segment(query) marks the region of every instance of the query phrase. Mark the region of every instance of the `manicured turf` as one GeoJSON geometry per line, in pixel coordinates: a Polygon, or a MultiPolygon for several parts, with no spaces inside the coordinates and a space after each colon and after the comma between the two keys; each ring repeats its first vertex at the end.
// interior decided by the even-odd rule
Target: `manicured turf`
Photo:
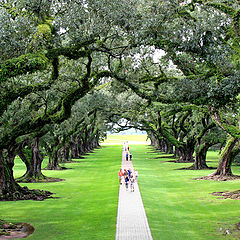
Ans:
{"type": "MultiPolygon", "coordinates": [[[[73,163],[65,164],[66,167],[73,169],[62,171],[43,171],[47,176],[63,178],[67,180],[55,183],[35,184],[22,184],[32,188],[48,190],[55,193],[58,199],[50,199],[43,201],[32,201],[0,202],[1,208],[0,219],[17,222],[27,222],[33,225],[36,229],[34,233],[27,239],[36,240],[71,240],[98,239],[109,240],[115,238],[118,195],[118,179],[117,174],[121,161],[121,146],[112,146],[108,148],[104,146],[103,148],[96,150],[84,159],[79,160],[79,163],[73,163]]],[[[16,165],[14,169],[17,176],[21,176],[24,171],[23,166],[20,160],[16,160],[16,165]]]]}
{"type": "MultiPolygon", "coordinates": [[[[134,166],[139,170],[139,184],[145,208],[152,233],[154,239],[169,240],[173,239],[182,240],[189,239],[193,240],[228,239],[240,239],[239,232],[234,232],[230,235],[224,236],[220,228],[227,229],[233,228],[233,224],[240,222],[240,204],[239,200],[223,199],[219,199],[209,193],[217,191],[230,191],[240,189],[239,181],[219,182],[215,181],[193,180],[193,178],[210,174],[214,170],[203,170],[199,171],[183,170],[175,170],[189,165],[189,164],[165,162],[171,160],[164,158],[156,158],[164,155],[153,153],[151,147],[137,146],[131,147],[134,158],[134,166]]],[[[218,157],[216,152],[211,152],[208,154],[209,166],[217,166],[218,157]]],[[[240,171],[239,167],[233,167],[233,172],[240,175],[240,171]]]]}
{"type": "MultiPolygon", "coordinates": [[[[117,175],[121,162],[121,145],[108,145],[103,147],[88,155],[77,163],[64,164],[67,168],[73,168],[65,171],[43,171],[47,176],[63,178],[67,181],[54,183],[26,184],[29,188],[45,189],[56,193],[57,199],[49,199],[41,202],[35,201],[0,202],[1,209],[0,218],[11,222],[28,222],[36,228],[35,232],[27,239],[38,240],[79,240],[92,239],[111,240],[115,239],[118,193],[118,180],[117,175]]],[[[166,155],[156,153],[147,145],[130,145],[130,150],[133,155],[133,163],[139,174],[139,182],[141,193],[154,240],[183,240],[240,239],[238,231],[224,237],[220,228],[227,229],[233,228],[233,224],[240,222],[239,214],[240,204],[239,200],[220,199],[210,194],[215,191],[238,190],[240,186],[239,181],[219,182],[194,180],[192,178],[207,175],[214,170],[191,171],[187,170],[175,170],[179,168],[189,166],[189,164],[167,162],[171,158],[158,158],[166,155]]],[[[21,176],[24,172],[24,166],[18,158],[14,170],[16,176],[21,176]]],[[[208,154],[209,165],[216,166],[218,161],[216,151],[208,154]]],[[[240,167],[233,167],[233,172],[240,175],[240,167]]]]}

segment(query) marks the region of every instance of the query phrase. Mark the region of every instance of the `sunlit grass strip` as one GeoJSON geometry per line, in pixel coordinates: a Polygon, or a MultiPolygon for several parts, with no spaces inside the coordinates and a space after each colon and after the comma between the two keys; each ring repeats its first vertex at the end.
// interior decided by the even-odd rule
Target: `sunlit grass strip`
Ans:
{"type": "MultiPolygon", "coordinates": [[[[136,145],[131,147],[134,158],[133,162],[139,173],[139,185],[144,205],[152,233],[154,239],[169,240],[173,239],[182,240],[189,239],[193,240],[240,239],[239,232],[235,231],[231,235],[225,236],[224,233],[225,229],[232,227],[234,228],[234,224],[240,222],[239,215],[240,206],[238,200],[230,200],[218,199],[210,193],[217,191],[230,191],[240,189],[239,181],[220,182],[216,181],[196,180],[192,179],[209,174],[214,170],[203,170],[199,171],[185,170],[175,170],[179,168],[190,166],[189,164],[166,162],[172,159],[162,158],[158,158],[162,154],[153,153],[150,147],[136,145]]],[[[209,152],[208,157],[208,166],[217,166],[218,160],[217,152],[209,152]]],[[[233,167],[234,174],[240,174],[240,167],[233,167]]]]}
{"type": "Polygon", "coordinates": [[[108,135],[107,138],[103,143],[112,144],[117,144],[121,145],[126,141],[128,141],[130,145],[139,144],[137,143],[144,144],[150,144],[150,143],[149,139],[147,142],[147,135],[141,134],[143,135],[108,135]]]}
{"type": "MultiPolygon", "coordinates": [[[[35,240],[72,240],[83,239],[94,240],[99,239],[108,240],[115,239],[116,224],[118,197],[118,179],[117,174],[121,161],[121,146],[108,146],[100,149],[82,159],[77,163],[65,164],[65,167],[72,168],[65,171],[43,171],[46,176],[62,178],[67,180],[62,182],[41,184],[22,184],[32,188],[48,190],[55,193],[58,199],[51,199],[39,202],[35,201],[1,202],[1,211],[0,219],[17,222],[27,222],[33,225],[36,229],[33,235],[28,238],[35,240]]],[[[16,162],[15,170],[16,176],[21,176],[24,172],[24,167],[20,160],[16,162]]]]}

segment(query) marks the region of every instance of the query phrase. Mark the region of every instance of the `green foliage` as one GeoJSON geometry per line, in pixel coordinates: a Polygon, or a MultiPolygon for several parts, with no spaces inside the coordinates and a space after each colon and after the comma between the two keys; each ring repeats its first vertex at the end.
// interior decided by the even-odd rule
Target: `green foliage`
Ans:
{"type": "Polygon", "coordinates": [[[232,125],[230,125],[226,123],[222,123],[223,126],[227,133],[236,138],[240,138],[240,131],[239,127],[232,125]]]}
{"type": "Polygon", "coordinates": [[[8,78],[16,76],[43,70],[46,69],[47,65],[48,65],[49,61],[44,54],[26,54],[19,57],[10,59],[4,62],[0,65],[0,82],[6,81],[8,78]]]}
{"type": "Polygon", "coordinates": [[[51,25],[46,23],[45,23],[38,25],[37,29],[38,28],[36,35],[35,34],[34,38],[38,39],[36,38],[42,37],[49,41],[50,40],[52,36],[51,25]]]}
{"type": "Polygon", "coordinates": [[[214,2],[207,2],[206,5],[214,7],[214,8],[219,10],[232,17],[233,17],[235,13],[234,9],[226,5],[226,4],[214,2]]]}

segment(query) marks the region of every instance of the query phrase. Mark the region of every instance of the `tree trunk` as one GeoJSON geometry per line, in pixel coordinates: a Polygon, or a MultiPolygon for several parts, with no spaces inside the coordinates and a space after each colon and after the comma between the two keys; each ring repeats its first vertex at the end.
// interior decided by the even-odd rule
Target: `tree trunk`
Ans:
{"type": "Polygon", "coordinates": [[[210,145],[206,143],[204,144],[203,144],[199,146],[198,147],[195,154],[196,154],[195,157],[195,161],[192,167],[196,170],[205,169],[209,168],[206,163],[206,158],[207,152],[210,146],[210,145]]]}
{"type": "Polygon", "coordinates": [[[47,191],[34,190],[30,190],[26,187],[22,187],[14,180],[13,173],[14,160],[15,156],[16,155],[9,151],[0,150],[0,200],[26,200],[30,199],[35,200],[42,200],[50,197],[51,193],[47,191]]]}
{"type": "Polygon", "coordinates": [[[75,140],[73,136],[71,136],[70,141],[71,155],[71,159],[73,159],[77,158],[77,146],[75,145],[77,145],[75,140]]]}
{"type": "Polygon", "coordinates": [[[57,147],[54,147],[53,149],[53,153],[49,159],[49,161],[47,169],[50,170],[58,170],[62,168],[59,166],[58,157],[58,151],[57,147]]]}
{"type": "Polygon", "coordinates": [[[69,161],[69,156],[70,150],[68,144],[65,144],[64,149],[64,161],[67,162],[69,161]]]}
{"type": "Polygon", "coordinates": [[[220,155],[219,160],[219,165],[216,171],[209,176],[214,176],[219,175],[220,177],[227,176],[232,176],[231,165],[234,158],[234,151],[232,154],[233,149],[235,146],[238,140],[239,139],[235,138],[231,137],[227,142],[225,146],[220,155]]]}
{"type": "Polygon", "coordinates": [[[175,147],[174,153],[174,157],[179,157],[180,156],[180,152],[179,148],[175,147]]]}
{"type": "Polygon", "coordinates": [[[194,160],[193,156],[194,152],[194,149],[196,142],[194,138],[190,138],[187,140],[186,149],[186,161],[191,162],[195,161],[194,160]]]}
{"type": "Polygon", "coordinates": [[[193,156],[194,150],[194,148],[192,147],[188,148],[187,148],[185,161],[189,162],[193,162],[194,160],[193,156]]]}
{"type": "Polygon", "coordinates": [[[21,194],[22,189],[20,185],[14,180],[13,173],[13,166],[14,166],[12,158],[12,154],[8,151],[6,151],[2,150],[0,153],[0,197],[1,201],[3,199],[13,200],[17,199],[19,194],[21,194]]]}
{"type": "Polygon", "coordinates": [[[18,183],[19,182],[36,182],[40,181],[45,180],[48,178],[42,174],[41,167],[43,159],[43,158],[41,155],[39,148],[39,139],[37,136],[34,140],[34,142],[32,148],[32,154],[29,154],[29,151],[26,149],[27,150],[23,150],[21,149],[18,154],[21,159],[25,164],[27,169],[25,173],[22,177],[16,179],[18,183]]]}

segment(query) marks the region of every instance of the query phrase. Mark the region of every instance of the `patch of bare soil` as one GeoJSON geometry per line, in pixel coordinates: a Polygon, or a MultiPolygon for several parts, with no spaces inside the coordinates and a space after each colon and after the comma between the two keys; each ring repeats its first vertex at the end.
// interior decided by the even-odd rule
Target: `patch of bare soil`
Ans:
{"type": "Polygon", "coordinates": [[[175,170],[205,170],[218,169],[215,167],[208,167],[200,169],[195,169],[195,167],[193,166],[189,166],[191,167],[180,168],[175,170]]]}
{"type": "Polygon", "coordinates": [[[210,176],[205,176],[197,178],[194,178],[194,180],[206,180],[221,181],[227,181],[240,180],[240,176],[239,175],[225,176],[216,175],[214,176],[208,175],[210,176]]]}
{"type": "MultiPolygon", "coordinates": [[[[71,163],[83,163],[87,161],[77,161],[73,160],[71,161],[64,162],[64,164],[71,163]]],[[[82,159],[84,159],[83,157],[82,159]]]]}
{"type": "MultiPolygon", "coordinates": [[[[222,196],[220,197],[218,198],[220,199],[229,199],[227,198],[232,199],[240,200],[240,190],[235,190],[237,191],[227,192],[213,192],[212,195],[217,196],[222,196]]],[[[239,231],[240,229],[240,222],[239,224],[239,231]]]]}
{"type": "Polygon", "coordinates": [[[167,162],[180,163],[192,163],[195,161],[188,161],[174,160],[168,160],[170,161],[165,161],[167,162]]]}
{"type": "Polygon", "coordinates": [[[23,187],[17,191],[9,193],[4,193],[0,194],[0,201],[8,201],[27,200],[31,200],[42,201],[46,199],[53,198],[52,196],[54,193],[47,191],[35,189],[29,189],[25,186],[23,187]]]}
{"type": "Polygon", "coordinates": [[[11,239],[16,239],[25,238],[34,232],[34,227],[27,223],[19,223],[15,224],[6,222],[7,221],[0,220],[0,240],[11,239]]]}
{"type": "Polygon", "coordinates": [[[58,182],[65,181],[65,179],[55,178],[50,177],[46,177],[46,178],[36,180],[36,179],[29,178],[29,179],[22,180],[18,181],[17,179],[17,182],[26,183],[39,183],[54,182],[58,182]]]}
{"type": "Polygon", "coordinates": [[[218,229],[218,232],[219,230],[220,234],[225,235],[229,235],[235,239],[240,239],[240,221],[239,223],[233,224],[228,224],[222,225],[224,224],[218,224],[220,225],[218,229]]]}
{"type": "Polygon", "coordinates": [[[174,158],[174,156],[172,155],[167,156],[169,155],[162,155],[164,156],[160,156],[151,158],[152,159],[156,159],[169,158],[174,158]]]}
{"type": "Polygon", "coordinates": [[[154,151],[145,152],[148,154],[155,153],[160,154],[161,152],[162,151],[152,150],[154,151]]]}

